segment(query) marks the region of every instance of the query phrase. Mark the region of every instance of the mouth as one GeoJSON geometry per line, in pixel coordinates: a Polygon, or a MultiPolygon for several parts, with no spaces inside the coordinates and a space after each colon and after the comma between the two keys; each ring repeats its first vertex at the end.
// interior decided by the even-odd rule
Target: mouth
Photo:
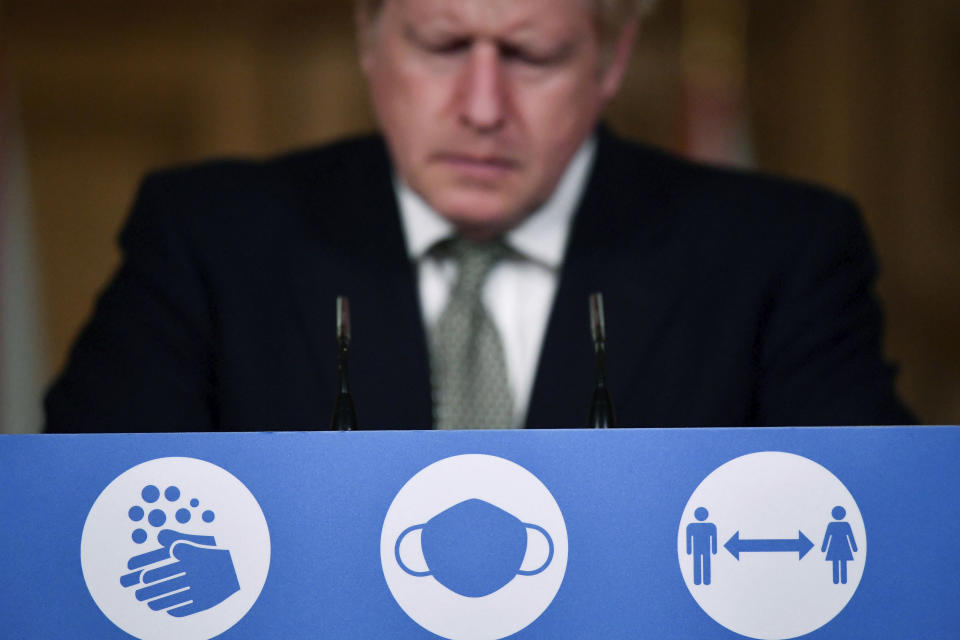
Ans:
{"type": "Polygon", "coordinates": [[[439,164],[452,170],[465,177],[483,181],[496,180],[501,179],[519,169],[519,164],[516,160],[499,156],[489,156],[448,152],[443,152],[435,155],[433,160],[439,164]]]}

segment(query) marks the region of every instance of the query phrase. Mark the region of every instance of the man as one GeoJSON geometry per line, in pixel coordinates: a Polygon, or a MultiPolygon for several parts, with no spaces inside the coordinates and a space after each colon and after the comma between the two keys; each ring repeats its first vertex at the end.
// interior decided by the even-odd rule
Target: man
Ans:
{"type": "Polygon", "coordinates": [[[332,312],[337,294],[350,297],[353,320],[352,382],[362,424],[369,428],[510,426],[583,427],[594,373],[585,305],[589,292],[603,291],[607,306],[609,382],[622,426],[672,426],[905,423],[912,419],[893,394],[893,372],[880,355],[880,315],[872,293],[874,263],[855,210],[849,202],[813,187],[701,167],[617,139],[597,124],[602,109],[618,90],[645,3],[611,0],[370,0],[357,6],[361,60],[384,137],[350,141],[261,163],[222,163],[152,175],[145,181],[121,239],[126,257],[47,399],[49,431],[309,429],[325,425],[334,389],[332,312]]]}

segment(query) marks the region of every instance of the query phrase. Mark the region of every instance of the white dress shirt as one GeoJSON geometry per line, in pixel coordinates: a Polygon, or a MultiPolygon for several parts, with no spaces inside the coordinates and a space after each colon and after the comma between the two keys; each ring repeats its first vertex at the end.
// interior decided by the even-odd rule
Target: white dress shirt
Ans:
{"type": "MultiPolygon", "coordinates": [[[[549,200],[504,236],[504,241],[519,256],[499,262],[491,271],[484,285],[483,301],[499,334],[504,348],[509,387],[512,393],[514,426],[519,427],[524,424],[540,354],[566,248],[572,219],[583,194],[595,154],[596,140],[592,136],[575,153],[549,200]]],[[[394,181],[409,256],[417,265],[422,316],[428,336],[443,311],[456,278],[456,264],[451,258],[439,258],[430,251],[437,243],[456,234],[454,226],[437,213],[400,179],[394,181]]]]}

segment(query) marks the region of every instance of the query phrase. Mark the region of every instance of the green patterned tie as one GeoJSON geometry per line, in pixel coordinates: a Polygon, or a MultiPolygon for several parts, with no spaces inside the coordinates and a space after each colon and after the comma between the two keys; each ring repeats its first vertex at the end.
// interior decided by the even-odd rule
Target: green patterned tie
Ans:
{"type": "Polygon", "coordinates": [[[512,403],[503,348],[498,332],[482,302],[482,290],[486,277],[495,264],[511,252],[501,241],[477,243],[461,238],[455,238],[437,245],[436,250],[452,257],[458,265],[458,275],[445,308],[432,332],[430,348],[435,427],[442,429],[479,428],[513,428],[512,403]]]}

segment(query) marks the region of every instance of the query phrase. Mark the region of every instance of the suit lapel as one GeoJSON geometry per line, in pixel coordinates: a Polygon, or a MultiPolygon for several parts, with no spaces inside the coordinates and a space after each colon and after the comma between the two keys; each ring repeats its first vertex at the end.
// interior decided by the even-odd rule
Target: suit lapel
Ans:
{"type": "Polygon", "coordinates": [[[663,256],[667,250],[668,227],[674,223],[652,153],[625,146],[601,128],[597,157],[585,195],[576,215],[540,359],[526,426],[534,428],[585,427],[590,399],[595,380],[594,358],[589,326],[588,297],[595,290],[604,294],[606,316],[608,381],[621,426],[642,426],[642,405],[655,399],[643,397],[642,372],[651,370],[644,358],[663,325],[675,314],[680,296],[673,279],[663,272],[671,268],[663,256]]]}
{"type": "Polygon", "coordinates": [[[351,305],[353,339],[350,362],[351,382],[361,428],[428,428],[432,421],[427,352],[413,266],[408,259],[399,219],[385,147],[378,138],[353,145],[333,167],[322,168],[324,175],[311,175],[311,185],[305,189],[305,233],[299,250],[292,251],[292,284],[309,346],[321,371],[321,379],[331,379],[330,396],[332,402],[335,348],[335,296],[347,295],[351,305]]]}

